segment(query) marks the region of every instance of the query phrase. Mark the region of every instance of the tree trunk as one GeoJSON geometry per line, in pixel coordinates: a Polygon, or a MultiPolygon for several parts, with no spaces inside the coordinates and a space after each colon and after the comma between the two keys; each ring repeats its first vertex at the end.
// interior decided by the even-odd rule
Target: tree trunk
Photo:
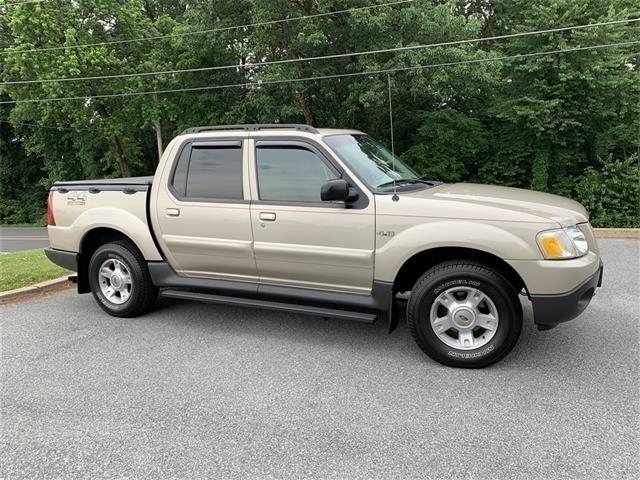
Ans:
{"type": "Polygon", "coordinates": [[[296,96],[300,104],[304,114],[306,124],[312,126],[313,124],[313,117],[309,100],[308,96],[302,91],[297,91],[296,96]]]}
{"type": "MultiPolygon", "coordinates": [[[[156,132],[156,136],[158,155],[157,160],[154,164],[157,166],[163,153],[163,141],[162,128],[160,119],[156,119],[154,122],[154,127],[156,132]]],[[[157,94],[153,94],[153,100],[156,104],[159,102],[158,99],[157,94]]]]}
{"type": "MultiPolygon", "coordinates": [[[[111,140],[113,148],[119,163],[120,171],[122,177],[130,177],[131,175],[129,165],[125,155],[121,140],[118,135],[113,135],[111,140]]],[[[106,109],[103,105],[98,105],[97,110],[101,118],[106,120],[110,117],[106,109]]]]}
{"type": "Polygon", "coordinates": [[[159,120],[155,120],[157,121],[154,121],[154,125],[156,132],[157,149],[158,153],[157,159],[155,163],[156,167],[157,166],[163,153],[163,142],[161,125],[159,120]]]}
{"type": "Polygon", "coordinates": [[[114,135],[112,138],[112,143],[118,159],[122,177],[130,177],[131,175],[128,163],[124,154],[124,150],[123,149],[122,144],[118,136],[114,135]]]}

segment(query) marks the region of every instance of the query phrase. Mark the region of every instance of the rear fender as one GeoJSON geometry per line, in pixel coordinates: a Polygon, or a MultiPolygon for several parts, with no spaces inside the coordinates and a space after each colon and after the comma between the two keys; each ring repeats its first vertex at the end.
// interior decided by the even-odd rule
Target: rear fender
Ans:
{"type": "Polygon", "coordinates": [[[120,232],[134,243],[147,261],[161,261],[162,257],[156,248],[147,223],[135,215],[121,208],[105,207],[96,207],[87,210],[79,215],[69,227],[48,227],[52,245],[66,250],[80,252],[82,243],[89,232],[98,228],[109,228],[120,232]],[[72,243],[62,246],[55,239],[62,238],[72,239],[72,243]]]}

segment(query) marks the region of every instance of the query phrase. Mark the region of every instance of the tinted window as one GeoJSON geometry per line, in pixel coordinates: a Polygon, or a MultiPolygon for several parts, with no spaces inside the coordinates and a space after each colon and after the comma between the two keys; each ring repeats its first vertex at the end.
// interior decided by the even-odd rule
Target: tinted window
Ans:
{"type": "Polygon", "coordinates": [[[180,195],[189,198],[242,199],[242,148],[238,146],[205,147],[195,146],[191,148],[185,148],[178,161],[173,179],[173,186],[180,195]],[[185,160],[184,156],[188,156],[188,161],[185,160]]]}
{"type": "Polygon", "coordinates": [[[321,202],[320,194],[321,186],[329,180],[338,178],[337,173],[317,155],[308,149],[294,146],[265,146],[256,148],[256,157],[259,195],[261,200],[313,202],[321,202]]]}

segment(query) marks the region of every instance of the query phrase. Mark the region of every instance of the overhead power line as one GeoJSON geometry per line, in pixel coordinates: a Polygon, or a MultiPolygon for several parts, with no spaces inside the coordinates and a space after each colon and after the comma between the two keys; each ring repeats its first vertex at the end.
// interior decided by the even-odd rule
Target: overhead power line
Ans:
{"type": "Polygon", "coordinates": [[[40,3],[43,1],[41,0],[26,0],[22,1],[7,3],[0,4],[0,7],[9,6],[15,6],[19,5],[36,3],[40,3]]]}
{"type": "Polygon", "coordinates": [[[6,120],[0,119],[0,123],[4,123],[13,127],[18,126],[26,126],[38,128],[43,128],[52,130],[63,131],[84,131],[89,130],[89,128],[75,127],[54,126],[42,125],[24,122],[13,122],[6,120]]]}
{"type": "MultiPolygon", "coordinates": [[[[416,0],[396,0],[394,1],[359,7],[294,17],[271,20],[239,25],[202,30],[182,32],[146,37],[108,41],[84,44],[47,47],[19,50],[13,50],[10,52],[28,53],[55,51],[70,49],[86,48],[119,44],[125,44],[146,41],[162,40],[162,39],[200,35],[218,32],[229,31],[277,24],[318,18],[366,10],[415,2],[416,0]]],[[[0,54],[9,52],[5,51],[0,54]]]]}
{"type": "Polygon", "coordinates": [[[157,94],[202,91],[221,89],[245,87],[260,87],[269,85],[293,83],[310,81],[382,74],[388,74],[407,71],[441,67],[457,66],[469,64],[476,64],[496,61],[513,60],[571,52],[599,49],[636,44],[640,43],[640,40],[581,47],[575,47],[549,51],[536,52],[498,57],[442,63],[383,69],[359,72],[303,77],[299,78],[261,81],[232,84],[158,90],[135,92],[127,92],[107,94],[63,97],[54,97],[35,99],[0,101],[0,104],[32,103],[77,100],[86,101],[90,99],[139,96],[157,94]]]}
{"type": "Polygon", "coordinates": [[[13,85],[26,84],[100,80],[151,76],[168,75],[231,69],[242,69],[273,65],[287,64],[305,62],[388,53],[395,53],[405,51],[420,50],[438,47],[477,43],[511,38],[582,29],[626,23],[640,22],[640,18],[628,19],[564,27],[487,37],[451,41],[428,44],[381,49],[337,54],[278,60],[251,63],[204,67],[199,67],[187,69],[158,71],[135,73],[77,77],[64,77],[52,79],[19,80],[0,82],[0,85],[13,85]]]}

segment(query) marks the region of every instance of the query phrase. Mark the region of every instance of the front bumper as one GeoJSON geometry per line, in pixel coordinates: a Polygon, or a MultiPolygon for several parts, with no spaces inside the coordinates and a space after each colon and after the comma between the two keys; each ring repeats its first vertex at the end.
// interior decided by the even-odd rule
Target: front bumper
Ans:
{"type": "Polygon", "coordinates": [[[590,302],[597,288],[601,286],[603,274],[603,264],[601,260],[597,271],[574,289],[567,293],[555,295],[531,295],[531,299],[533,307],[534,321],[540,330],[547,330],[556,326],[560,323],[574,319],[584,311],[590,302]]]}

